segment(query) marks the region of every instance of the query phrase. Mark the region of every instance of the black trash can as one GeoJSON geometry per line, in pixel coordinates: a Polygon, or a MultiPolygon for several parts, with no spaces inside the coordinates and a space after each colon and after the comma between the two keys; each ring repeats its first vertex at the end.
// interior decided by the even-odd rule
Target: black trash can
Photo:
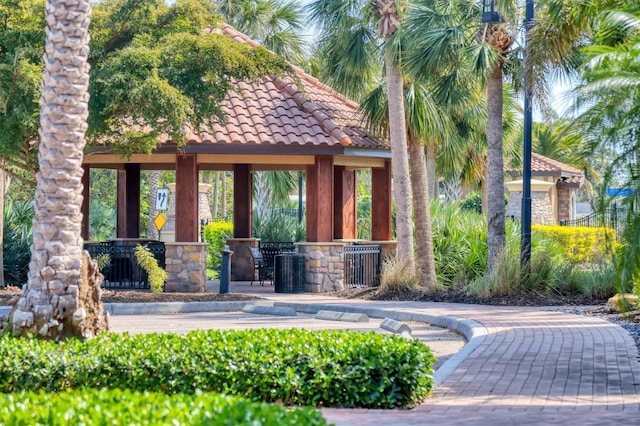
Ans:
{"type": "Polygon", "coordinates": [[[305,260],[304,255],[293,253],[284,253],[275,256],[275,264],[274,285],[276,293],[304,293],[305,289],[305,260]]]}

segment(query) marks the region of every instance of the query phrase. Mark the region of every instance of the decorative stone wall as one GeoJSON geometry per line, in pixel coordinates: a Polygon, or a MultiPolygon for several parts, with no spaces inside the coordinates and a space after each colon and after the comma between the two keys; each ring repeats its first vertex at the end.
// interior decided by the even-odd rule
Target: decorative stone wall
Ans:
{"type": "MultiPolygon", "coordinates": [[[[533,225],[555,225],[557,222],[554,216],[553,208],[549,197],[548,192],[532,191],[531,194],[531,220],[533,225]]],[[[521,218],[522,192],[511,192],[505,215],[508,217],[521,218]]]]}
{"type": "Polygon", "coordinates": [[[341,242],[322,242],[318,243],[303,242],[297,243],[298,253],[305,255],[305,276],[306,280],[305,291],[315,293],[339,291],[344,289],[344,252],[343,248],[345,244],[341,242]]]}
{"type": "Polygon", "coordinates": [[[571,189],[567,188],[558,188],[557,192],[558,194],[558,220],[559,222],[571,220],[571,209],[570,205],[571,201],[571,189]]]}
{"type": "Polygon", "coordinates": [[[168,278],[165,284],[165,292],[204,292],[205,288],[206,274],[206,243],[194,243],[182,242],[178,243],[170,242],[165,243],[166,271],[168,274],[168,278]]]}
{"type": "Polygon", "coordinates": [[[260,240],[255,238],[235,238],[233,239],[228,239],[227,244],[233,253],[231,256],[231,281],[251,281],[255,272],[254,268],[253,259],[250,252],[249,247],[257,247],[260,240]]]}

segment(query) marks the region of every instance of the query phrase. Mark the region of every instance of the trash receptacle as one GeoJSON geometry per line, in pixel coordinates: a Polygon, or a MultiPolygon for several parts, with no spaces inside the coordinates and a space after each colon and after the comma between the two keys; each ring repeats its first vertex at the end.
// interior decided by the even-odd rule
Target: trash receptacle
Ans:
{"type": "Polygon", "coordinates": [[[303,293],[305,290],[305,260],[304,255],[293,253],[285,253],[275,256],[274,288],[276,293],[303,293]]]}

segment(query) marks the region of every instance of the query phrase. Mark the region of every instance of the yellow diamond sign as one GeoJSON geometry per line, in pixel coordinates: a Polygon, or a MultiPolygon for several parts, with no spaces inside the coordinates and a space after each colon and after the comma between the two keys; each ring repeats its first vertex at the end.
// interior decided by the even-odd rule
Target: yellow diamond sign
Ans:
{"type": "Polygon", "coordinates": [[[164,213],[158,213],[158,214],[154,220],[154,223],[156,227],[159,231],[163,228],[166,223],[166,219],[164,213]]]}

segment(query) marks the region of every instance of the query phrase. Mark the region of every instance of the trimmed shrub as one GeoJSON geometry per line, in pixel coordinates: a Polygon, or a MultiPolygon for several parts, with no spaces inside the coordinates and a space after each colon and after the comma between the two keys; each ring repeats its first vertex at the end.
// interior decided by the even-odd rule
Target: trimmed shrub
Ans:
{"type": "Polygon", "coordinates": [[[136,425],[236,425],[259,426],[302,425],[321,426],[327,424],[321,413],[315,409],[305,408],[290,409],[277,405],[251,402],[241,398],[224,396],[211,393],[169,395],[149,392],[140,393],[116,389],[110,390],[83,389],[55,394],[37,393],[16,393],[9,395],[0,395],[0,424],[15,425],[59,425],[80,424],[103,425],[111,424],[136,425]]]}
{"type": "Polygon", "coordinates": [[[203,229],[203,235],[204,239],[207,244],[207,266],[212,269],[218,270],[220,268],[221,260],[221,252],[224,248],[227,240],[233,236],[233,222],[227,221],[217,221],[206,225],[203,229]]]}
{"type": "Polygon", "coordinates": [[[255,401],[280,402],[286,405],[329,406],[385,408],[414,406],[431,392],[433,356],[428,348],[416,340],[409,341],[396,336],[340,330],[321,331],[261,329],[256,330],[194,331],[184,335],[166,334],[124,335],[108,333],[86,342],[71,340],[61,343],[4,336],[0,337],[0,392],[45,390],[51,392],[81,387],[172,393],[218,392],[231,395],[239,395],[255,401]]]}
{"type": "Polygon", "coordinates": [[[559,242],[563,248],[565,257],[573,263],[597,263],[607,257],[607,252],[611,253],[611,245],[615,243],[616,234],[614,229],[602,227],[571,227],[555,225],[554,226],[540,225],[532,225],[532,232],[537,232],[542,234],[559,242]]]}
{"type": "Polygon", "coordinates": [[[408,267],[407,263],[396,256],[392,256],[384,260],[383,264],[379,291],[380,293],[389,292],[405,292],[414,291],[418,285],[418,278],[415,269],[408,267]]]}

